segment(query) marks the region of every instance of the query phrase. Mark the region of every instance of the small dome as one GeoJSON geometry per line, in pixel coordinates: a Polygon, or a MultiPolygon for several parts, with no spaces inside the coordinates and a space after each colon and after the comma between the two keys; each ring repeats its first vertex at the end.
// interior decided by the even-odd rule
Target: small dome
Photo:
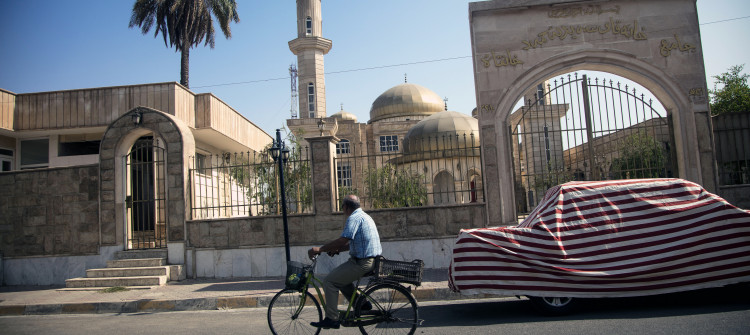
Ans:
{"type": "Polygon", "coordinates": [[[341,120],[353,120],[356,124],[357,120],[357,117],[353,114],[342,110],[330,116],[332,117],[341,120]]]}
{"type": "Polygon", "coordinates": [[[428,116],[443,111],[444,107],[444,102],[436,93],[422,86],[409,83],[404,83],[391,88],[379,96],[373,103],[370,112],[370,122],[372,122],[392,117],[415,116],[428,116]]]}
{"type": "Polygon", "coordinates": [[[478,147],[480,143],[479,138],[478,120],[470,116],[460,113],[452,111],[443,111],[430,116],[419,122],[409,130],[404,139],[405,146],[404,153],[414,153],[431,150],[456,149],[461,149],[473,147],[478,147]]]}

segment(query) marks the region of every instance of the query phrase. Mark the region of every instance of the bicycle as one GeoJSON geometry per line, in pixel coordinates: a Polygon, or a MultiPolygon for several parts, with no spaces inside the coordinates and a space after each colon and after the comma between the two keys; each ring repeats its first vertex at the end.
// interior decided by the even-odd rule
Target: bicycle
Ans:
{"type": "MultiPolygon", "coordinates": [[[[387,260],[381,256],[376,259],[374,270],[358,280],[353,294],[349,298],[346,310],[339,311],[341,326],[348,327],[359,327],[362,334],[394,333],[413,334],[422,321],[418,317],[417,301],[411,292],[411,288],[400,284],[405,283],[420,286],[422,278],[424,263],[420,260],[406,262],[387,260]],[[363,290],[359,287],[361,279],[369,277],[369,281],[363,290]],[[373,306],[369,311],[365,306],[368,301],[373,306]]],[[[310,265],[289,261],[287,265],[287,275],[284,288],[271,299],[267,315],[269,326],[273,334],[318,334],[322,328],[313,327],[309,322],[320,322],[323,318],[321,303],[324,309],[326,303],[322,289],[322,281],[313,274],[318,256],[314,256],[310,265]],[[312,284],[317,294],[317,298],[307,290],[312,284]]]]}

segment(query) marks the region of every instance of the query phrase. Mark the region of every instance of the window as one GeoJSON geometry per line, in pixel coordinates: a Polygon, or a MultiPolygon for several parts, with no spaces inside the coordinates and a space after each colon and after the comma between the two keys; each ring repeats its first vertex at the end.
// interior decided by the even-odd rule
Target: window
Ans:
{"type": "Polygon", "coordinates": [[[207,157],[206,155],[200,153],[196,153],[195,160],[195,168],[198,172],[199,173],[205,174],[206,165],[207,157]]]}
{"type": "Polygon", "coordinates": [[[434,181],[433,192],[434,204],[444,204],[455,203],[455,190],[454,179],[452,175],[446,171],[442,171],[435,177],[434,181]]]}
{"type": "Polygon", "coordinates": [[[21,151],[20,155],[21,161],[21,168],[32,168],[47,167],[49,160],[49,140],[45,138],[46,139],[26,140],[21,140],[20,145],[21,151]]]}
{"type": "Polygon", "coordinates": [[[537,100],[539,105],[545,105],[545,102],[543,98],[545,93],[544,88],[544,84],[539,84],[537,87],[537,100]]]}
{"type": "Polygon", "coordinates": [[[81,134],[59,135],[58,138],[58,156],[62,157],[67,156],[90,155],[94,155],[99,154],[100,141],[103,136],[103,133],[88,133],[86,134],[81,134]]]}
{"type": "Polygon", "coordinates": [[[336,153],[339,154],[349,154],[350,152],[350,143],[347,139],[343,139],[338,143],[336,145],[336,153]]]}
{"type": "Polygon", "coordinates": [[[312,21],[310,17],[307,17],[306,22],[306,35],[312,35],[312,21]]]}
{"type": "Polygon", "coordinates": [[[13,159],[13,152],[12,150],[4,149],[0,149],[0,172],[11,171],[12,171],[13,159]]]}
{"type": "Polygon", "coordinates": [[[385,136],[380,136],[380,151],[383,152],[392,152],[397,151],[399,150],[398,141],[398,136],[396,135],[383,135],[385,136]]]}
{"type": "Polygon", "coordinates": [[[90,141],[68,142],[60,142],[58,145],[58,156],[66,156],[89,155],[99,154],[100,141],[96,141],[90,141]]]}
{"type": "Polygon", "coordinates": [[[337,179],[339,187],[352,187],[352,179],[351,166],[347,163],[342,163],[341,165],[337,165],[337,179]]]}
{"type": "Polygon", "coordinates": [[[470,182],[470,202],[474,203],[480,200],[481,200],[481,176],[477,174],[471,174],[469,178],[470,182]]]}
{"type": "Polygon", "coordinates": [[[550,144],[549,135],[549,131],[548,126],[545,125],[544,128],[544,133],[545,149],[547,162],[549,162],[551,159],[550,144]]]}
{"type": "Polygon", "coordinates": [[[0,157],[1,166],[0,167],[0,172],[12,171],[12,161],[8,159],[0,157]]]}
{"type": "Polygon", "coordinates": [[[315,107],[315,90],[314,83],[310,82],[309,84],[308,82],[308,110],[310,113],[310,117],[314,117],[315,107]]]}

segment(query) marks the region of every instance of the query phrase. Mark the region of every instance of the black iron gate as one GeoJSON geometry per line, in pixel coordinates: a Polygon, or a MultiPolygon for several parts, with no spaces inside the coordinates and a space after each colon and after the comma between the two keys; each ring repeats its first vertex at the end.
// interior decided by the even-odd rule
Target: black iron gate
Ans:
{"type": "Polygon", "coordinates": [[[140,138],[133,146],[130,152],[125,158],[127,177],[127,190],[126,199],[128,224],[127,241],[128,249],[166,248],[166,214],[165,163],[165,150],[161,145],[159,140],[149,136],[140,138]]]}
{"type": "Polygon", "coordinates": [[[536,87],[536,94],[530,94],[535,99],[528,99],[521,108],[511,114],[509,121],[511,128],[517,214],[522,215],[531,211],[551,186],[575,180],[597,180],[672,177],[674,168],[672,126],[664,110],[658,111],[651,100],[646,101],[643,93],[639,95],[635,88],[608,80],[590,79],[585,75],[569,74],[536,87]]]}

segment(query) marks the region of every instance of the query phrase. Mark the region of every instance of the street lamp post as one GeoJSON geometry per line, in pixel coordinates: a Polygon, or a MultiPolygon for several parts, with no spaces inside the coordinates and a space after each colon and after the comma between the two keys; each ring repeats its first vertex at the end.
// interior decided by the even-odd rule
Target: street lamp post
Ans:
{"type": "Polygon", "coordinates": [[[288,230],[288,225],[285,190],[284,175],[284,165],[288,160],[290,153],[289,148],[285,146],[285,143],[281,140],[280,129],[276,129],[276,139],[270,149],[272,157],[278,165],[280,186],[281,190],[281,201],[283,222],[285,246],[285,253],[287,262],[290,261],[290,250],[288,230]]]}

